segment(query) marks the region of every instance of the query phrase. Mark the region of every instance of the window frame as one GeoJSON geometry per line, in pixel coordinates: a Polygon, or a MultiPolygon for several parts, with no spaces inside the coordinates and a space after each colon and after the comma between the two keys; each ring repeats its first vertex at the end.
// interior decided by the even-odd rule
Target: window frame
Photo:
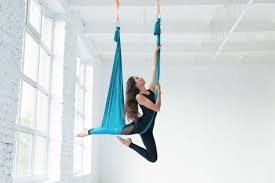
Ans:
{"type": "Polygon", "coordinates": [[[43,20],[44,12],[43,5],[40,0],[37,0],[40,5],[41,9],[40,29],[40,33],[38,33],[29,21],[30,1],[32,0],[25,0],[25,7],[24,30],[23,35],[22,56],[20,72],[20,82],[19,95],[18,112],[15,126],[16,136],[15,154],[14,169],[13,168],[15,182],[39,181],[47,179],[48,171],[48,162],[49,140],[50,112],[51,88],[52,73],[53,57],[53,43],[54,37],[53,32],[55,27],[55,23],[53,18],[51,16],[52,25],[51,29],[52,33],[50,43],[52,48],[48,48],[42,41],[42,36],[43,20]],[[18,136],[20,132],[25,133],[31,136],[32,141],[31,142],[31,161],[30,175],[26,176],[17,176],[17,163],[18,155],[17,157],[18,145],[18,136]],[[35,89],[35,103],[34,101],[35,108],[34,119],[35,119],[33,127],[27,127],[20,124],[21,109],[22,95],[22,88],[23,82],[25,82],[35,89]],[[25,46],[26,33],[38,44],[37,70],[36,74],[37,80],[36,82],[24,74],[23,70],[24,66],[25,46]],[[35,141],[37,136],[45,138],[46,142],[45,153],[45,164],[43,168],[43,176],[37,176],[33,175],[34,169],[35,141]],[[36,129],[37,119],[37,107],[38,95],[39,91],[48,97],[47,104],[47,128],[43,131],[36,129]],[[49,61],[48,80],[48,85],[46,90],[39,84],[39,75],[40,55],[41,49],[44,49],[45,53],[50,57],[49,61]]]}

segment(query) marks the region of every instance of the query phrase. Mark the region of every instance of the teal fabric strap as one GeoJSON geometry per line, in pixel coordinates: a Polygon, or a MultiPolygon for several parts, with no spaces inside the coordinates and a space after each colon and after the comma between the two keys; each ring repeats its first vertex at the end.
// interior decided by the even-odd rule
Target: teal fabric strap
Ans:
{"type": "MultiPolygon", "coordinates": [[[[158,45],[160,45],[160,37],[161,33],[160,22],[161,21],[160,18],[158,18],[156,24],[155,22],[154,34],[156,37],[157,46],[158,45]]],[[[159,51],[157,53],[157,57],[156,74],[156,83],[154,84],[158,85],[159,84],[160,72],[160,48],[159,51]]],[[[154,112],[154,113],[151,120],[148,124],[147,127],[139,134],[142,134],[146,133],[146,132],[151,126],[153,122],[154,122],[157,115],[157,112],[154,112]]],[[[157,100],[158,94],[157,90],[156,92],[155,90],[155,100],[157,100]]]]}

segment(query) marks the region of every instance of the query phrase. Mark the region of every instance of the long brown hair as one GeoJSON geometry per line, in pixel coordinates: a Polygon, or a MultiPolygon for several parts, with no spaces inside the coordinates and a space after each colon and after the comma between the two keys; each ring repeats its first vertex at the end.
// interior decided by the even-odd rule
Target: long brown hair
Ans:
{"type": "Polygon", "coordinates": [[[127,119],[130,120],[134,120],[138,118],[139,116],[138,107],[138,103],[136,99],[136,95],[139,93],[139,89],[136,87],[136,83],[133,77],[133,76],[127,80],[126,87],[126,96],[125,109],[124,113],[127,119]]]}

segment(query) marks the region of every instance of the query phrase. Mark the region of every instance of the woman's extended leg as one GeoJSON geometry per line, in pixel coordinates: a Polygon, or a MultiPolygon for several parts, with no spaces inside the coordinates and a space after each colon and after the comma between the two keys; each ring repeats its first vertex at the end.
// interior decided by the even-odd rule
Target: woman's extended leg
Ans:
{"type": "MultiPolygon", "coordinates": [[[[121,135],[128,135],[136,133],[134,132],[135,124],[134,122],[133,122],[124,126],[121,132],[121,135]]],[[[87,128],[83,128],[81,132],[80,130],[80,132],[76,134],[76,137],[84,137],[92,134],[92,130],[93,128],[88,130],[87,128]]]]}
{"type": "Polygon", "coordinates": [[[141,134],[141,137],[144,144],[146,148],[146,149],[143,148],[133,143],[130,143],[129,147],[134,150],[146,159],[151,162],[156,162],[157,160],[157,151],[155,142],[154,138],[153,133],[152,131],[148,131],[144,134],[141,134]]]}

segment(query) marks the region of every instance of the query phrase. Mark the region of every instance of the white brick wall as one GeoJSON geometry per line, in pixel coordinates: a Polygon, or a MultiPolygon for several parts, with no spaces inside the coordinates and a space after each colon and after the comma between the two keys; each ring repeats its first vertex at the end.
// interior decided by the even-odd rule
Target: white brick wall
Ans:
{"type": "Polygon", "coordinates": [[[16,117],[18,105],[18,97],[20,82],[20,71],[22,54],[22,45],[24,25],[24,1],[20,0],[0,0],[0,182],[7,183],[12,182],[13,166],[14,161],[15,143],[15,133],[14,126],[16,122],[16,117]]]}

